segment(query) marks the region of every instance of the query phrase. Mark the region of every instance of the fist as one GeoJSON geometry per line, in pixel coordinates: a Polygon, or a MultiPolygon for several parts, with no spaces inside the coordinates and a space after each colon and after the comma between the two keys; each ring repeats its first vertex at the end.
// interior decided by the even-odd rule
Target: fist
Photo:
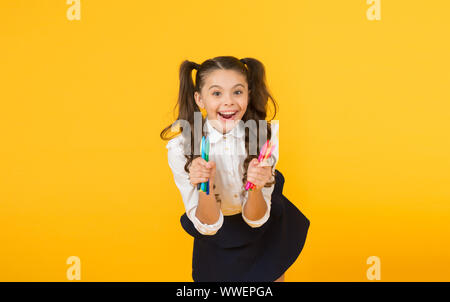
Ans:
{"type": "Polygon", "coordinates": [[[249,181],[255,185],[257,191],[264,187],[266,183],[270,182],[272,179],[272,167],[265,161],[259,163],[257,159],[255,157],[249,164],[247,172],[247,181],[249,181]]]}
{"type": "Polygon", "coordinates": [[[198,157],[193,160],[189,168],[189,175],[190,183],[195,186],[200,183],[210,181],[210,191],[212,187],[213,189],[215,175],[216,171],[216,166],[215,162],[211,161],[207,162],[204,158],[198,157]]]}

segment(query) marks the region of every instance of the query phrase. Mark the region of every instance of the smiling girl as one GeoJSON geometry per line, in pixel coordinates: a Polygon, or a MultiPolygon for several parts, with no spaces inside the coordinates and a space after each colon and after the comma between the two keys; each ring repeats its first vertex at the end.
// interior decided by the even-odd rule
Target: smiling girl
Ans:
{"type": "Polygon", "coordinates": [[[266,122],[268,102],[271,101],[276,109],[276,103],[266,87],[264,65],[254,58],[237,59],[231,56],[222,56],[207,60],[200,65],[186,60],[180,65],[180,87],[178,101],[178,121],[187,121],[191,129],[173,137],[167,137],[176,122],[165,128],[161,133],[161,138],[168,140],[168,162],[174,176],[175,183],[181,194],[186,211],[181,217],[182,228],[194,238],[192,276],[194,281],[284,281],[285,272],[296,260],[303,248],[310,222],[282,193],[285,178],[275,167],[279,158],[278,123],[270,123],[274,117],[263,127],[261,121],[266,122]],[[200,118],[202,133],[210,138],[210,155],[208,163],[193,150],[200,145],[200,137],[194,135],[194,116],[202,111],[206,114],[200,118]],[[259,163],[257,157],[264,142],[259,135],[262,131],[276,146],[270,158],[259,163]],[[197,190],[197,184],[210,181],[210,194],[197,190]],[[256,146],[252,146],[251,133],[258,133],[256,146]],[[256,186],[251,190],[245,190],[247,180],[256,186]],[[194,84],[192,74],[193,69],[197,70],[194,84]]]}

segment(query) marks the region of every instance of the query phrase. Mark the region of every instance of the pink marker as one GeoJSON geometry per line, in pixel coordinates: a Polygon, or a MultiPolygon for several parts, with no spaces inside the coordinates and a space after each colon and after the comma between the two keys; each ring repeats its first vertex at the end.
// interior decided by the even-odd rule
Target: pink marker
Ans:
{"type": "MultiPolygon", "coordinates": [[[[268,158],[272,155],[271,154],[275,148],[276,144],[274,144],[271,148],[268,154],[267,153],[267,157],[266,155],[263,160],[267,159],[268,158]]],[[[251,183],[250,190],[251,188],[251,190],[255,188],[255,185],[251,183]]]]}
{"type": "MultiPolygon", "coordinates": [[[[269,144],[269,140],[267,140],[263,146],[258,157],[258,162],[262,162],[261,161],[265,156],[266,151],[267,153],[267,148],[269,144]]],[[[247,190],[251,188],[253,186],[254,188],[254,185],[250,182],[248,181],[245,187],[245,190],[247,190]]]]}
{"type": "Polygon", "coordinates": [[[258,158],[258,162],[260,162],[266,152],[268,145],[269,141],[270,140],[266,141],[262,148],[258,158]]]}

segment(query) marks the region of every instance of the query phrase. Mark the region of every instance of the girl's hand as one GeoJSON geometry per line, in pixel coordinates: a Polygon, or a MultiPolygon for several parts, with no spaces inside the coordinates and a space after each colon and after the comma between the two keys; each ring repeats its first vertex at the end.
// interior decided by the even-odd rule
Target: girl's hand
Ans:
{"type": "Polygon", "coordinates": [[[194,186],[200,183],[210,181],[210,190],[213,189],[216,170],[216,166],[215,162],[211,161],[207,162],[202,157],[198,157],[193,160],[189,168],[189,175],[190,183],[194,186]]]}
{"type": "Polygon", "coordinates": [[[263,188],[265,184],[271,181],[273,176],[272,175],[272,166],[268,165],[266,161],[259,163],[257,159],[255,157],[249,164],[247,172],[247,181],[249,181],[255,185],[257,191],[263,188]]]}

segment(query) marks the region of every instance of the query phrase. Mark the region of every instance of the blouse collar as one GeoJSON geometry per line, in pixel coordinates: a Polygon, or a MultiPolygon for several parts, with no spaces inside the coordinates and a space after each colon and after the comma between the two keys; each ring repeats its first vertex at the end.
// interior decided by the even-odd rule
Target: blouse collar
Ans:
{"type": "Polygon", "coordinates": [[[218,141],[223,138],[233,137],[238,138],[244,137],[245,133],[244,125],[243,121],[239,121],[230,131],[224,134],[220,132],[212,126],[210,122],[206,116],[205,120],[206,128],[206,132],[208,132],[209,138],[211,143],[214,143],[218,141]]]}

